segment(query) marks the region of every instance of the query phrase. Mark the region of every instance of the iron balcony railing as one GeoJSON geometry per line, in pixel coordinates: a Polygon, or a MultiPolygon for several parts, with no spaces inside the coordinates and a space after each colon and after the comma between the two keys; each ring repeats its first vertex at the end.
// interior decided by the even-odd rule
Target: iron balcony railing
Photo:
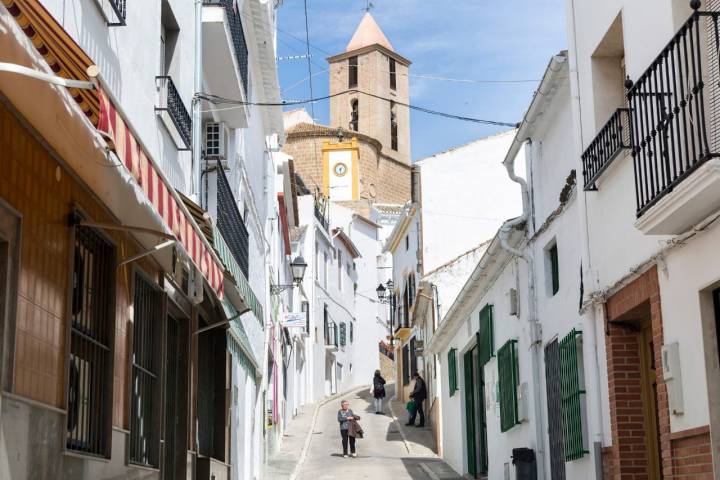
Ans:
{"type": "Polygon", "coordinates": [[[242,81],[243,88],[246,96],[248,91],[248,49],[244,33],[244,30],[241,19],[241,14],[237,8],[237,3],[232,0],[206,0],[205,4],[212,5],[221,5],[225,10],[229,28],[233,42],[233,46],[242,81]]]}
{"type": "Polygon", "coordinates": [[[161,91],[160,106],[156,107],[156,111],[163,111],[168,113],[187,150],[191,148],[191,136],[192,122],[191,117],[183,102],[179,93],[170,76],[158,76],[155,80],[159,82],[159,86],[161,91]]]}
{"type": "Polygon", "coordinates": [[[116,16],[117,20],[116,22],[109,22],[108,26],[126,26],[126,0],[109,0],[109,3],[112,9],[116,16]]]}
{"type": "MultiPolygon", "coordinates": [[[[708,141],[704,74],[702,62],[704,44],[716,52],[720,47],[718,28],[719,12],[701,12],[695,11],[643,74],[631,86],[628,80],[628,97],[631,113],[632,135],[632,153],[634,165],[637,211],[638,218],[707,160],[719,155],[711,151],[708,141]]],[[[709,71],[709,78],[717,77],[717,63],[709,71]]]]}
{"type": "Polygon", "coordinates": [[[237,262],[245,278],[249,278],[248,274],[249,266],[249,235],[243,219],[239,211],[229,183],[223,168],[217,168],[217,226],[229,247],[230,251],[237,262]]]}
{"type": "Polygon", "coordinates": [[[315,203],[314,214],[316,219],[318,220],[325,230],[329,230],[329,220],[325,214],[321,211],[321,206],[319,206],[317,202],[315,203]]]}
{"type": "Polygon", "coordinates": [[[619,108],[613,114],[581,156],[583,164],[584,190],[597,190],[595,183],[599,177],[623,149],[629,149],[631,145],[630,141],[629,108],[619,108]]]}

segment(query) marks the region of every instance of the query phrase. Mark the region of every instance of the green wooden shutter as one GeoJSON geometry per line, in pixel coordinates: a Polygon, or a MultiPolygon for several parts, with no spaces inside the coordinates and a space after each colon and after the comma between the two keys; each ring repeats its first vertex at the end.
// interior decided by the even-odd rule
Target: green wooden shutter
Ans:
{"type": "Polygon", "coordinates": [[[480,366],[484,366],[494,354],[493,314],[493,306],[488,303],[480,312],[478,344],[478,359],[480,366]]]}
{"type": "Polygon", "coordinates": [[[585,392],[582,357],[582,335],[580,331],[573,330],[562,339],[560,344],[561,404],[564,444],[565,460],[570,461],[582,458],[584,454],[589,453],[585,440],[586,435],[583,430],[584,404],[584,397],[585,392]]]}
{"type": "Polygon", "coordinates": [[[340,346],[345,346],[346,344],[346,325],[343,321],[343,323],[340,323],[339,333],[340,339],[340,346]]]}
{"type": "Polygon", "coordinates": [[[500,410],[501,432],[507,431],[518,423],[518,413],[517,390],[519,382],[517,340],[508,340],[498,351],[498,378],[500,410]]]}
{"type": "Polygon", "coordinates": [[[449,394],[451,398],[457,390],[457,377],[456,354],[456,349],[453,348],[448,351],[448,366],[449,388],[449,394]]]}

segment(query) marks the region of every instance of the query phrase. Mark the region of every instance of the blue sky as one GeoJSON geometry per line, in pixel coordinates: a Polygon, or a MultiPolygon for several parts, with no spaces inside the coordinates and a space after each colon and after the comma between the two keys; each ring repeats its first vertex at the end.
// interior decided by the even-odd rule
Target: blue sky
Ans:
{"type": "MultiPolygon", "coordinates": [[[[372,0],[374,17],[398,53],[413,61],[410,72],[411,104],[463,116],[507,122],[519,122],[528,105],[551,56],[566,47],[565,0],[372,0]],[[520,83],[468,83],[422,78],[412,75],[418,75],[475,80],[534,80],[520,83]]],[[[364,13],[366,0],[308,0],[314,96],[320,97],[328,94],[327,55],[343,52],[364,13]]],[[[412,157],[416,160],[506,129],[458,121],[411,111],[412,157]]],[[[303,0],[285,0],[279,9],[278,56],[305,54],[305,24],[303,0]]],[[[279,72],[283,100],[310,99],[307,62],[303,60],[279,60],[279,72]]],[[[328,101],[315,103],[315,118],[320,123],[328,123],[328,101]]]]}

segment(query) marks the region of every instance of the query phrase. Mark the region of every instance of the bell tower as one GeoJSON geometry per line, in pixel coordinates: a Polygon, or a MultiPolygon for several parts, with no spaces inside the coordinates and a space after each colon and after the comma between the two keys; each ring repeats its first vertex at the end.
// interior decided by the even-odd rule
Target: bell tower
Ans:
{"type": "Polygon", "coordinates": [[[342,128],[372,137],[382,144],[382,155],[407,165],[411,164],[410,137],[410,119],[408,107],[404,106],[409,103],[409,81],[408,76],[410,61],[397,54],[369,11],[364,16],[344,52],[327,59],[330,65],[330,95],[341,94],[330,99],[330,126],[342,128]]]}

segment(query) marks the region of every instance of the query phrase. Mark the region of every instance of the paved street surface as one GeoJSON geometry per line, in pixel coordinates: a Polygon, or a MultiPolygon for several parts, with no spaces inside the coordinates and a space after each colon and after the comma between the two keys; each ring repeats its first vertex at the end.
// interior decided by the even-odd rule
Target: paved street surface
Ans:
{"type": "MultiPolygon", "coordinates": [[[[386,407],[386,415],[375,415],[371,397],[367,389],[346,396],[354,412],[361,417],[360,421],[366,437],[357,441],[358,458],[343,458],[339,428],[336,416],[340,401],[334,400],[320,408],[307,455],[298,473],[298,480],[389,478],[430,480],[462,478],[433,453],[434,446],[431,432],[427,429],[400,426],[407,420],[406,413],[399,402],[393,402],[392,410],[398,415],[399,422],[395,422],[386,407]]],[[[267,471],[269,479],[286,478],[281,471],[267,471]]],[[[286,457],[287,462],[281,470],[288,471],[290,459],[286,457]]],[[[291,441],[296,445],[301,442],[293,436],[291,441]]],[[[309,426],[307,419],[300,419],[304,424],[309,426]]],[[[387,392],[392,396],[392,388],[387,392]]],[[[306,413],[310,418],[313,413],[306,413]]]]}

